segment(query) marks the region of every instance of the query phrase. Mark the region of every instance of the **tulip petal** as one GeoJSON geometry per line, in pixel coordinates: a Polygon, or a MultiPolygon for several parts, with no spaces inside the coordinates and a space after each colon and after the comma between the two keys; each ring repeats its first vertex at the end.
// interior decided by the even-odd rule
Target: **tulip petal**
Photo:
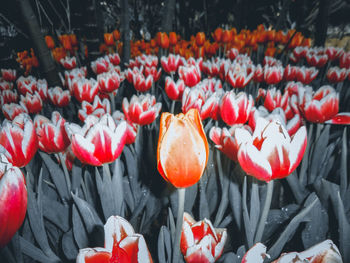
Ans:
{"type": "Polygon", "coordinates": [[[346,112],[347,113],[339,113],[331,118],[330,120],[326,121],[326,123],[332,124],[349,125],[350,123],[350,113],[346,112]]]}

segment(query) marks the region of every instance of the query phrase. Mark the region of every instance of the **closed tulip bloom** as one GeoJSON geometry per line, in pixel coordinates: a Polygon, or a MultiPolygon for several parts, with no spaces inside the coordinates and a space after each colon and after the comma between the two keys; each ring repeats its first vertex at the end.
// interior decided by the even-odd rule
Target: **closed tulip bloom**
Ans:
{"type": "Polygon", "coordinates": [[[177,34],[174,32],[170,32],[169,35],[169,40],[170,46],[172,46],[176,45],[177,41],[177,34]]]}
{"type": "Polygon", "coordinates": [[[183,113],[187,113],[190,109],[197,109],[199,113],[200,112],[202,107],[205,102],[206,98],[206,95],[204,91],[199,87],[196,87],[192,88],[186,88],[183,93],[182,100],[182,111],[183,113]]]}
{"type": "Polygon", "coordinates": [[[12,122],[5,120],[2,125],[2,128],[0,132],[0,144],[6,151],[5,155],[7,158],[13,165],[21,168],[28,164],[34,156],[37,151],[38,147],[38,141],[33,122],[27,114],[23,113],[14,118],[12,122]]]}
{"type": "Polygon", "coordinates": [[[25,77],[22,76],[18,78],[16,82],[18,91],[23,95],[24,95],[28,92],[32,94],[36,91],[37,87],[37,80],[33,77],[31,76],[25,77]]]}
{"type": "Polygon", "coordinates": [[[75,68],[76,66],[76,58],[74,57],[70,57],[66,56],[68,57],[63,58],[60,60],[60,64],[67,70],[71,70],[75,68]]]}
{"type": "Polygon", "coordinates": [[[99,88],[100,92],[106,93],[110,93],[118,89],[120,85],[121,81],[119,74],[115,72],[111,71],[110,72],[102,73],[97,76],[97,80],[99,85],[99,88]]]}
{"type": "Polygon", "coordinates": [[[272,111],[276,108],[280,107],[282,108],[286,108],[288,101],[288,95],[290,95],[286,92],[282,95],[280,90],[277,90],[274,86],[274,88],[267,90],[264,102],[264,107],[271,112],[272,111]]]}
{"type": "Polygon", "coordinates": [[[4,80],[10,82],[14,82],[16,80],[17,72],[15,69],[1,69],[1,75],[4,80]]]}
{"type": "Polygon", "coordinates": [[[84,126],[81,127],[73,123],[71,124],[66,123],[65,126],[68,136],[70,137],[72,150],[75,156],[82,162],[89,165],[98,166],[115,161],[121,153],[125,143],[126,131],[126,122],[121,122],[118,126],[109,114],[105,114],[100,118],[90,115],[86,118],[84,126]]]}
{"type": "Polygon", "coordinates": [[[283,71],[284,71],[282,66],[264,66],[264,79],[267,84],[272,85],[278,84],[281,81],[283,77],[283,71]]]}
{"type": "Polygon", "coordinates": [[[150,124],[156,119],[161,109],[162,105],[161,103],[156,103],[156,98],[148,93],[146,95],[142,95],[138,96],[133,95],[129,103],[126,97],[123,99],[122,108],[125,115],[127,119],[134,123],[141,125],[145,125],[150,124]]]}
{"type": "Polygon", "coordinates": [[[193,185],[198,182],[202,175],[207,164],[209,151],[208,144],[200,118],[198,111],[194,109],[190,109],[185,115],[181,113],[175,116],[169,113],[163,113],[160,122],[160,128],[157,152],[157,162],[158,170],[164,179],[173,185],[178,188],[188,187],[193,185]]]}
{"type": "Polygon", "coordinates": [[[104,244],[105,244],[104,248],[88,248],[80,249],[76,261],[78,263],[91,263],[95,262],[102,263],[120,262],[125,263],[153,263],[152,259],[147,247],[144,237],[140,234],[136,234],[131,224],[123,218],[119,216],[110,216],[108,219],[104,227],[105,240],[104,244]]]}
{"type": "Polygon", "coordinates": [[[339,61],[339,65],[342,69],[343,68],[349,69],[350,67],[350,52],[344,52],[340,57],[339,61]]]}
{"type": "Polygon", "coordinates": [[[73,79],[72,89],[73,87],[73,93],[76,99],[80,102],[84,101],[93,102],[95,96],[97,95],[99,88],[98,82],[95,79],[91,78],[90,80],[83,78],[73,79]]]}
{"type": "Polygon", "coordinates": [[[3,80],[0,79],[0,91],[8,90],[12,90],[13,88],[13,83],[3,80]]]}
{"type": "Polygon", "coordinates": [[[61,88],[57,86],[58,87],[50,88],[48,91],[48,95],[50,102],[54,105],[58,107],[66,107],[70,102],[71,98],[70,91],[68,90],[64,90],[61,88]]]}
{"type": "Polygon", "coordinates": [[[84,101],[82,103],[82,109],[79,109],[78,114],[79,119],[84,122],[88,115],[93,115],[99,118],[103,116],[103,115],[107,113],[111,114],[111,108],[110,103],[108,99],[103,99],[102,102],[98,96],[96,96],[93,102],[93,104],[88,103],[90,102],[84,101]]]}
{"type": "Polygon", "coordinates": [[[15,103],[17,103],[18,99],[18,94],[16,90],[3,90],[2,92],[1,90],[0,103],[1,105],[15,103]]]}
{"type": "MultiPolygon", "coordinates": [[[[327,240],[315,245],[308,249],[302,252],[296,253],[298,252],[292,252],[283,254],[282,256],[272,263],[284,263],[291,262],[300,263],[304,262],[321,263],[342,263],[343,261],[340,253],[336,245],[330,240],[327,240]]],[[[248,260],[247,263],[250,263],[248,260]]],[[[256,263],[252,261],[252,263],[256,263]]]]}
{"type": "Polygon", "coordinates": [[[48,84],[46,80],[44,79],[39,79],[37,82],[37,91],[40,96],[41,100],[44,102],[46,102],[48,98],[48,84]]]}
{"type": "Polygon", "coordinates": [[[227,57],[232,61],[237,57],[239,53],[238,49],[234,48],[231,48],[227,53],[227,57]]]}
{"type": "Polygon", "coordinates": [[[177,71],[179,66],[184,64],[180,56],[178,55],[169,54],[168,57],[162,56],[161,59],[161,65],[165,72],[173,74],[177,71]]]}
{"type": "Polygon", "coordinates": [[[238,67],[236,66],[234,70],[230,70],[228,71],[227,80],[233,88],[244,88],[250,81],[253,77],[254,73],[252,72],[248,73],[247,69],[244,67],[238,67]]]}
{"type": "Polygon", "coordinates": [[[238,124],[242,124],[247,122],[252,106],[253,108],[254,102],[252,96],[247,94],[243,92],[236,94],[232,91],[225,93],[222,99],[220,105],[220,111],[222,120],[228,125],[238,124]]]}
{"type": "Polygon", "coordinates": [[[185,212],[183,221],[184,219],[182,230],[180,247],[186,263],[212,263],[216,261],[222,254],[227,237],[227,232],[225,228],[214,228],[211,222],[207,219],[200,221],[196,222],[189,214],[185,212]]]}
{"type": "Polygon", "coordinates": [[[334,67],[330,67],[328,71],[326,76],[327,76],[328,81],[332,83],[336,83],[341,82],[345,80],[347,76],[348,71],[344,68],[334,67]]]}
{"type": "Polygon", "coordinates": [[[340,58],[344,52],[343,48],[337,47],[339,48],[335,47],[330,47],[332,46],[325,48],[325,52],[328,57],[328,59],[332,61],[340,58]]]}
{"type": "Polygon", "coordinates": [[[196,45],[199,47],[203,46],[205,41],[205,36],[204,32],[198,32],[196,35],[196,45]]]}
{"type": "Polygon", "coordinates": [[[222,28],[217,28],[212,35],[214,39],[214,41],[218,43],[221,42],[222,36],[223,31],[222,28]]]}
{"type": "Polygon", "coordinates": [[[153,82],[153,76],[151,75],[149,75],[146,79],[145,76],[141,73],[137,74],[134,74],[133,77],[133,84],[135,89],[140,92],[145,92],[151,89],[153,82]]]}
{"type": "Polygon", "coordinates": [[[326,54],[322,54],[318,55],[311,52],[308,52],[306,55],[306,59],[308,63],[310,66],[319,68],[324,66],[327,62],[328,60],[328,56],[326,54]]]}
{"type": "Polygon", "coordinates": [[[36,91],[33,95],[27,92],[25,96],[21,95],[21,99],[20,103],[22,106],[22,107],[27,109],[29,113],[34,114],[38,113],[42,110],[43,104],[43,103],[40,96],[36,91]]]}
{"type": "Polygon", "coordinates": [[[36,133],[38,137],[38,145],[40,150],[49,153],[57,153],[65,151],[68,146],[70,145],[70,141],[64,127],[65,119],[61,116],[59,112],[54,111],[50,120],[45,117],[41,115],[37,115],[34,120],[35,130],[36,128],[36,133]]]}
{"type": "Polygon", "coordinates": [[[315,67],[307,68],[303,66],[302,67],[298,67],[296,73],[296,80],[306,85],[311,83],[317,76],[319,72],[315,67]]]}
{"type": "Polygon", "coordinates": [[[283,80],[288,81],[294,81],[296,78],[297,67],[296,66],[292,66],[288,64],[286,67],[285,67],[283,76],[283,80]]]}
{"type": "Polygon", "coordinates": [[[179,79],[175,84],[175,82],[171,77],[167,76],[165,82],[165,91],[168,96],[171,100],[181,100],[183,93],[183,92],[185,89],[185,85],[183,81],[184,80],[179,79]]]}
{"type": "Polygon", "coordinates": [[[191,65],[189,66],[180,66],[178,70],[179,76],[184,82],[186,86],[191,87],[195,86],[200,80],[201,78],[201,74],[200,70],[198,66],[191,65]]]}
{"type": "Polygon", "coordinates": [[[256,82],[263,82],[264,80],[264,69],[259,63],[254,69],[254,73],[253,80],[256,82]]]}
{"type": "Polygon", "coordinates": [[[108,54],[108,58],[111,63],[115,66],[118,66],[119,65],[121,60],[119,55],[118,53],[114,53],[112,54],[108,54]]]}
{"type": "Polygon", "coordinates": [[[9,104],[4,104],[2,107],[2,111],[6,119],[11,120],[12,120],[17,116],[22,113],[28,113],[28,111],[25,107],[24,105],[20,105],[16,103],[11,103],[9,104]]]}
{"type": "Polygon", "coordinates": [[[242,142],[238,154],[238,160],[243,170],[248,174],[260,180],[268,182],[271,180],[283,178],[291,174],[299,164],[304,154],[307,142],[307,135],[305,126],[300,127],[294,136],[290,137],[285,127],[280,122],[275,120],[269,121],[263,118],[258,118],[254,132],[251,134],[245,129],[239,128],[235,130],[235,137],[238,142],[242,142]]]}
{"type": "Polygon", "coordinates": [[[114,120],[115,120],[117,125],[122,121],[126,121],[127,125],[126,133],[126,137],[125,144],[129,145],[135,142],[139,125],[128,121],[123,113],[119,111],[115,111],[112,116],[114,120]]]}
{"type": "Polygon", "coordinates": [[[161,69],[160,67],[157,71],[157,68],[153,66],[151,67],[145,67],[144,72],[146,79],[148,76],[152,76],[154,81],[155,81],[155,82],[159,80],[161,75],[161,69]]]}
{"type": "Polygon", "coordinates": [[[4,154],[1,153],[0,156],[0,248],[4,247],[11,240],[14,235],[18,230],[22,224],[24,220],[27,208],[27,192],[25,180],[23,175],[21,171],[18,167],[12,166],[8,161],[4,154]]]}
{"type": "Polygon", "coordinates": [[[113,33],[105,33],[104,36],[104,41],[107,46],[113,46],[114,44],[114,40],[113,33]]]}
{"type": "Polygon", "coordinates": [[[209,138],[214,142],[216,148],[220,150],[222,152],[228,157],[232,160],[236,162],[238,161],[237,156],[240,145],[237,141],[234,135],[235,130],[238,128],[244,128],[251,132],[251,130],[249,126],[240,124],[237,124],[228,129],[229,128],[212,127],[209,134],[209,138]]]}
{"type": "Polygon", "coordinates": [[[91,63],[91,67],[94,73],[97,74],[99,74],[110,71],[109,70],[110,66],[109,60],[108,62],[105,58],[101,58],[101,57],[96,60],[92,62],[91,63]]]}

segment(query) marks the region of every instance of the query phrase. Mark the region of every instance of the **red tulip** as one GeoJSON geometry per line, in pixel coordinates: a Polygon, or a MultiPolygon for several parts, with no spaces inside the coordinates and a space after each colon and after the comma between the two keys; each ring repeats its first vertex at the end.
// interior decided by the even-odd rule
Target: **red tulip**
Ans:
{"type": "Polygon", "coordinates": [[[324,66],[327,62],[328,60],[328,56],[326,54],[322,54],[318,55],[319,54],[315,54],[312,52],[308,52],[306,55],[306,59],[309,65],[313,67],[317,67],[320,68],[324,66]]]}
{"type": "Polygon", "coordinates": [[[199,113],[200,112],[202,107],[205,102],[206,98],[206,95],[204,91],[199,87],[196,87],[192,88],[186,88],[183,93],[182,98],[182,111],[183,113],[187,113],[190,109],[197,109],[199,113]]]}
{"type": "Polygon", "coordinates": [[[267,90],[264,102],[264,107],[271,112],[272,111],[276,108],[280,107],[284,109],[287,107],[288,101],[288,92],[285,92],[283,96],[282,95],[280,90],[278,90],[274,87],[275,88],[269,89],[267,90]]]}
{"type": "Polygon", "coordinates": [[[215,77],[218,76],[220,72],[220,68],[219,61],[217,61],[211,60],[213,61],[208,60],[205,62],[203,62],[203,72],[211,77],[215,77]]]}
{"type": "MultiPolygon", "coordinates": [[[[327,263],[343,263],[342,258],[340,253],[336,245],[330,240],[326,240],[302,252],[296,253],[298,252],[292,252],[283,254],[279,259],[273,261],[273,263],[294,262],[298,263],[298,262],[327,263]]],[[[253,260],[251,263],[255,263],[253,260]]]]}
{"type": "Polygon", "coordinates": [[[281,66],[264,66],[264,81],[269,85],[273,85],[277,84],[282,80],[283,76],[283,67],[281,66]]]}
{"type": "Polygon", "coordinates": [[[40,96],[40,97],[43,102],[47,101],[48,97],[48,93],[47,95],[48,89],[48,84],[46,80],[44,79],[39,79],[37,82],[37,91],[40,96]]]}
{"type": "Polygon", "coordinates": [[[32,94],[37,90],[36,84],[37,86],[37,81],[34,77],[30,76],[26,77],[26,78],[22,76],[18,78],[16,82],[18,91],[23,95],[24,95],[28,92],[32,94]]]}
{"type": "Polygon", "coordinates": [[[34,124],[38,138],[38,145],[40,150],[49,153],[57,153],[65,151],[68,146],[70,145],[70,141],[66,132],[64,125],[66,121],[57,111],[54,111],[50,120],[45,117],[41,115],[37,115],[34,120],[34,124]]]}
{"type": "Polygon", "coordinates": [[[126,119],[124,114],[123,113],[119,111],[115,111],[112,116],[114,120],[115,120],[117,125],[122,121],[126,121],[127,122],[126,137],[125,144],[131,144],[135,142],[139,125],[131,122],[126,119]]]}
{"type": "Polygon", "coordinates": [[[4,90],[1,92],[0,101],[1,105],[14,103],[16,104],[18,100],[18,94],[16,90],[4,90]]]}
{"type": "MultiPolygon", "coordinates": [[[[263,263],[265,258],[269,258],[271,257],[267,254],[266,253],[266,246],[261,243],[256,243],[254,246],[249,249],[243,257],[241,263],[263,263]]],[[[288,261],[288,263],[292,263],[290,262],[288,261]]]]}
{"type": "Polygon", "coordinates": [[[220,89],[218,90],[207,97],[204,103],[201,108],[200,113],[201,119],[204,120],[210,117],[211,118],[216,121],[220,119],[220,111],[219,106],[222,96],[223,98],[224,92],[222,89],[220,89]]]}
{"type": "Polygon", "coordinates": [[[313,94],[311,88],[305,88],[300,91],[299,100],[299,106],[301,111],[303,115],[308,121],[318,123],[323,123],[333,117],[338,113],[339,109],[339,94],[330,86],[322,86],[313,94]]]}
{"type": "Polygon", "coordinates": [[[188,187],[198,182],[203,173],[207,163],[209,151],[208,144],[200,118],[198,111],[194,109],[190,109],[185,115],[181,113],[175,116],[169,113],[164,113],[161,115],[159,137],[157,151],[157,162],[158,170],[164,179],[176,187],[180,188],[184,187],[188,187]]]}
{"type": "Polygon", "coordinates": [[[298,69],[296,66],[290,66],[289,64],[285,67],[283,77],[284,82],[285,81],[294,81],[296,78],[296,73],[298,69]]]}
{"type": "Polygon", "coordinates": [[[0,79],[0,89],[1,91],[8,90],[12,90],[13,88],[13,83],[6,81],[0,79]]]}
{"type": "Polygon", "coordinates": [[[340,58],[344,52],[343,48],[330,47],[326,47],[325,50],[325,52],[328,57],[328,59],[332,61],[340,58]]]}
{"type": "Polygon", "coordinates": [[[99,88],[100,92],[106,93],[110,93],[118,89],[120,85],[121,81],[119,74],[115,72],[113,72],[109,71],[111,72],[102,73],[97,76],[97,80],[99,85],[99,88]]]}
{"type": "Polygon", "coordinates": [[[74,57],[70,57],[66,56],[68,57],[63,58],[60,60],[60,64],[67,70],[71,70],[75,68],[77,66],[76,63],[76,58],[74,57]]]}
{"type": "Polygon", "coordinates": [[[308,53],[309,48],[307,47],[299,46],[294,48],[293,53],[294,57],[299,61],[301,58],[305,58],[307,53],[308,53]]]}
{"type": "Polygon", "coordinates": [[[212,263],[216,261],[222,254],[227,237],[227,233],[226,229],[222,228],[214,228],[212,224],[209,220],[205,219],[201,221],[197,222],[187,213],[185,211],[184,215],[184,219],[182,230],[180,247],[186,263],[212,263]]]}
{"type": "Polygon", "coordinates": [[[105,237],[105,244],[104,248],[85,248],[80,250],[76,262],[79,263],[109,263],[113,262],[134,263],[153,263],[152,259],[147,247],[147,245],[143,236],[135,233],[133,228],[130,223],[123,218],[118,216],[111,216],[107,221],[104,227],[105,237]]]}
{"type": "Polygon", "coordinates": [[[1,69],[1,73],[2,77],[5,81],[12,82],[13,82],[17,79],[16,78],[17,73],[15,69],[1,69]]]}
{"type": "Polygon", "coordinates": [[[27,109],[29,113],[34,114],[38,113],[42,110],[43,104],[43,103],[40,96],[36,91],[33,95],[29,93],[26,93],[25,98],[22,94],[21,97],[20,105],[22,105],[22,107],[27,109]]]}
{"type": "Polygon", "coordinates": [[[182,58],[178,55],[169,54],[168,57],[161,56],[161,65],[165,72],[174,74],[183,63],[182,58]]]}
{"type": "Polygon", "coordinates": [[[238,161],[237,156],[240,144],[237,141],[234,135],[236,128],[240,128],[242,127],[246,129],[251,132],[250,126],[239,124],[231,126],[232,127],[228,129],[226,128],[212,127],[209,134],[209,138],[214,142],[216,148],[223,152],[224,154],[232,160],[236,162],[238,161]]]}
{"type": "Polygon", "coordinates": [[[112,54],[108,54],[109,61],[115,66],[118,66],[119,65],[121,60],[119,55],[118,53],[114,53],[112,54]]]}
{"type": "Polygon", "coordinates": [[[346,125],[350,124],[350,113],[338,113],[329,120],[324,123],[334,124],[337,124],[346,125]]]}
{"type": "Polygon", "coordinates": [[[118,125],[116,125],[113,119],[109,114],[105,114],[99,119],[91,114],[86,118],[84,126],[82,128],[74,123],[70,124],[66,123],[65,126],[68,136],[70,137],[72,150],[74,154],[81,162],[95,166],[100,166],[106,163],[110,163],[116,160],[121,153],[125,143],[126,132],[126,123],[122,122],[118,125]]]}
{"type": "MultiPolygon", "coordinates": [[[[75,158],[76,158],[72,151],[70,144],[63,153],[62,151],[62,158],[65,163],[66,166],[68,171],[70,171],[72,170],[75,158]]],[[[57,154],[55,154],[56,160],[57,158],[58,163],[61,163],[61,160],[59,155],[57,154]]]]}
{"type": "Polygon", "coordinates": [[[145,92],[151,89],[153,82],[153,76],[151,75],[149,75],[146,79],[145,76],[141,73],[137,74],[134,74],[133,77],[133,84],[135,89],[140,92],[145,92]]]}
{"type": "Polygon", "coordinates": [[[174,80],[171,77],[167,76],[165,80],[165,91],[168,96],[171,100],[181,100],[185,87],[183,80],[179,79],[175,84],[174,80]]]}
{"type": "Polygon", "coordinates": [[[92,62],[91,63],[91,67],[94,73],[96,74],[100,74],[106,72],[108,72],[110,67],[109,60],[108,62],[105,58],[101,58],[101,57],[96,60],[92,62]]]}
{"type": "Polygon", "coordinates": [[[55,88],[50,88],[48,91],[48,96],[52,104],[58,107],[65,107],[70,103],[71,97],[69,90],[63,90],[62,88],[58,87],[53,87],[55,88]]]}
{"type": "Polygon", "coordinates": [[[155,82],[159,80],[161,75],[161,67],[157,72],[157,68],[155,67],[145,67],[144,72],[146,79],[148,76],[152,76],[154,81],[155,81],[155,82]]]}
{"type": "Polygon", "coordinates": [[[189,66],[180,66],[178,70],[179,76],[184,82],[186,86],[192,87],[196,85],[200,80],[201,78],[201,74],[200,70],[198,66],[191,65],[189,66]]]}
{"type": "Polygon", "coordinates": [[[5,246],[11,239],[23,223],[25,217],[27,206],[27,191],[24,176],[19,168],[11,165],[3,154],[0,154],[0,248],[5,246]]]}
{"type": "Polygon", "coordinates": [[[91,103],[94,99],[94,98],[97,94],[99,89],[99,86],[96,80],[92,78],[90,80],[83,78],[79,78],[77,79],[73,79],[72,90],[73,88],[73,93],[75,97],[79,102],[86,101],[91,103]]]}
{"type": "Polygon", "coordinates": [[[162,105],[161,103],[156,103],[156,98],[148,93],[146,95],[142,95],[138,96],[133,95],[129,103],[126,97],[123,99],[122,108],[125,115],[128,120],[132,122],[140,125],[144,125],[151,124],[157,117],[161,109],[162,105]]]}
{"type": "Polygon", "coordinates": [[[332,67],[328,69],[327,75],[326,75],[329,82],[334,83],[342,82],[346,79],[347,75],[347,69],[343,68],[336,67],[332,67]]]}
{"type": "Polygon", "coordinates": [[[345,68],[349,69],[350,67],[350,52],[345,52],[340,56],[339,65],[341,68],[345,68]]]}
{"type": "Polygon", "coordinates": [[[253,77],[254,73],[252,72],[248,73],[247,68],[245,67],[239,66],[239,64],[237,64],[233,67],[233,71],[232,69],[228,71],[227,77],[226,77],[231,86],[235,88],[244,88],[250,81],[253,77]]]}
{"type": "Polygon", "coordinates": [[[27,114],[22,113],[13,119],[13,121],[11,122],[7,120],[4,121],[0,133],[0,144],[4,147],[6,151],[5,155],[10,162],[15,166],[19,167],[23,167],[29,163],[34,156],[38,148],[38,139],[35,130],[33,122],[27,114]]]}
{"type": "Polygon", "coordinates": [[[93,115],[99,118],[106,114],[106,113],[111,114],[111,108],[110,103],[108,99],[103,99],[102,102],[98,96],[96,96],[93,102],[93,104],[88,103],[90,102],[84,101],[82,103],[82,107],[83,108],[78,111],[78,116],[80,120],[84,122],[88,115],[93,115]]]}
{"type": "Polygon", "coordinates": [[[307,140],[306,128],[303,126],[296,132],[294,136],[290,137],[286,129],[280,122],[275,120],[269,121],[263,118],[258,118],[253,135],[252,135],[245,129],[239,128],[235,130],[235,137],[238,142],[242,142],[238,154],[238,160],[243,170],[248,174],[256,178],[267,182],[276,179],[283,178],[291,174],[299,164],[305,151],[307,140]]]}
{"type": "Polygon", "coordinates": [[[28,113],[28,111],[25,107],[24,105],[20,105],[16,103],[11,103],[9,104],[4,104],[2,107],[2,111],[6,119],[11,120],[12,120],[17,116],[22,113],[28,113]]]}
{"type": "Polygon", "coordinates": [[[252,107],[253,107],[254,103],[253,99],[251,95],[247,96],[247,94],[243,92],[236,94],[232,91],[225,93],[222,99],[220,105],[220,109],[221,117],[224,122],[229,125],[238,124],[242,124],[247,122],[252,107]]]}
{"type": "Polygon", "coordinates": [[[239,52],[236,48],[231,48],[227,53],[227,57],[232,61],[238,56],[239,52]]]}
{"type": "Polygon", "coordinates": [[[303,66],[298,68],[297,67],[296,76],[296,80],[303,83],[304,84],[310,84],[317,76],[319,71],[314,67],[308,68],[307,68],[303,66]]]}

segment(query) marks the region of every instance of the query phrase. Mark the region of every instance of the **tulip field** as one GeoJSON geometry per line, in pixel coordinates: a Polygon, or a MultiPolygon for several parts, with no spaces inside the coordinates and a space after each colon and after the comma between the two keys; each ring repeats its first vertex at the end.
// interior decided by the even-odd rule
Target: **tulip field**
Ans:
{"type": "Polygon", "coordinates": [[[58,39],[49,35],[41,38],[58,70],[59,86],[39,72],[40,62],[33,49],[17,52],[17,68],[2,68],[0,78],[1,127],[0,132],[0,263],[20,262],[135,263],[261,263],[265,262],[284,263],[329,263],[350,262],[350,180],[348,170],[349,157],[350,91],[350,52],[340,47],[318,47],[313,45],[313,40],[293,29],[286,31],[277,30],[260,25],[255,30],[220,28],[208,35],[200,32],[187,39],[174,32],[159,32],[150,40],[134,40],[130,42],[131,60],[122,61],[123,44],[118,30],[105,34],[98,58],[90,59],[75,34],[62,34],[58,39]]]}

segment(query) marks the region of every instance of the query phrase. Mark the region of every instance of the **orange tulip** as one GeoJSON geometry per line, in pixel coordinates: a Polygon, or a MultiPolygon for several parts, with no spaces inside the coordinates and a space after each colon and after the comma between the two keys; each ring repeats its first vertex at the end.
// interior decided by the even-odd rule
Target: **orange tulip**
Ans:
{"type": "Polygon", "coordinates": [[[202,32],[198,32],[196,35],[196,45],[199,47],[203,46],[203,45],[205,41],[205,34],[202,32]]]}
{"type": "Polygon", "coordinates": [[[175,32],[170,32],[169,35],[169,41],[171,46],[175,46],[177,42],[177,36],[175,32]]]}
{"type": "Polygon", "coordinates": [[[213,35],[212,35],[216,43],[217,41],[217,43],[221,42],[222,34],[223,31],[222,28],[218,28],[214,31],[213,35]]]}
{"type": "Polygon", "coordinates": [[[162,31],[158,37],[160,38],[159,41],[159,46],[164,49],[168,49],[169,47],[169,38],[167,34],[168,33],[163,32],[162,31]]]}
{"type": "Polygon", "coordinates": [[[77,46],[78,44],[77,38],[75,34],[70,34],[69,37],[70,37],[70,41],[73,46],[77,46]]]}
{"type": "Polygon", "coordinates": [[[221,40],[223,43],[227,43],[231,41],[232,39],[232,32],[230,30],[226,30],[224,31],[223,31],[221,40]]]}
{"type": "Polygon", "coordinates": [[[71,51],[72,49],[71,40],[70,42],[70,37],[67,35],[62,35],[61,37],[60,35],[60,40],[65,50],[67,50],[71,51]]]}
{"type": "Polygon", "coordinates": [[[113,36],[116,41],[120,40],[120,33],[117,29],[113,31],[113,36]]]}
{"type": "Polygon", "coordinates": [[[107,46],[112,46],[114,45],[114,41],[113,34],[111,33],[105,33],[104,36],[104,41],[107,46]]]}
{"type": "Polygon", "coordinates": [[[181,113],[175,116],[169,113],[163,113],[160,120],[160,128],[157,152],[157,162],[158,170],[164,179],[178,188],[188,187],[193,185],[198,182],[202,175],[206,166],[208,159],[209,151],[207,139],[202,125],[199,113],[196,109],[191,109],[185,114],[181,113]]]}
{"type": "Polygon", "coordinates": [[[53,38],[51,36],[47,35],[46,37],[45,35],[45,40],[47,45],[49,49],[53,49],[55,45],[53,38]]]}

